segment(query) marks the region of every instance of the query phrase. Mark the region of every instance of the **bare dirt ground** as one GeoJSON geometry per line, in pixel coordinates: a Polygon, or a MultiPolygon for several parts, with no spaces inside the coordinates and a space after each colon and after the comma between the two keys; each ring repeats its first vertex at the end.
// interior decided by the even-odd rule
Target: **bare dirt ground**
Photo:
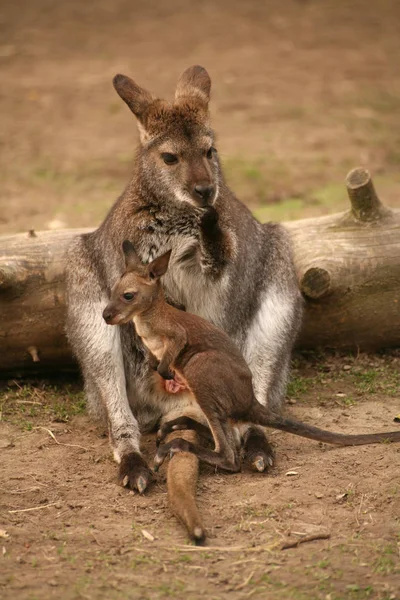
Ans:
{"type": "MultiPolygon", "coordinates": [[[[1,473],[2,517],[1,595],[3,599],[82,598],[100,599],[145,598],[236,598],[319,599],[330,600],[376,598],[390,600],[398,599],[400,572],[400,480],[398,471],[400,446],[383,444],[354,448],[334,448],[278,432],[270,434],[277,453],[276,467],[268,474],[244,472],[229,476],[206,469],[201,474],[198,499],[208,532],[208,546],[201,549],[188,544],[185,533],[168,510],[164,469],[144,497],[120,488],[106,437],[85,416],[82,395],[77,384],[25,384],[11,382],[2,394],[1,473]],[[307,542],[295,548],[280,550],[283,541],[299,540],[299,534],[328,533],[331,538],[307,542]]],[[[393,418],[399,410],[400,354],[393,353],[385,356],[333,357],[310,356],[297,358],[289,391],[290,412],[307,422],[346,432],[388,430],[396,428],[393,418]]],[[[148,436],[143,444],[146,456],[153,457],[155,449],[154,436],[148,436]]]]}
{"type": "MultiPolygon", "coordinates": [[[[218,146],[231,186],[262,220],[298,218],[347,208],[343,179],[348,170],[359,163],[370,168],[383,201],[392,206],[400,206],[400,72],[400,6],[394,1],[319,2],[315,0],[227,2],[100,0],[95,3],[12,0],[0,7],[0,59],[2,82],[0,93],[0,234],[35,229],[97,225],[129,178],[137,135],[133,118],[110,86],[116,72],[127,73],[159,95],[171,96],[180,71],[197,62],[208,68],[213,80],[212,118],[219,137],[218,146]]],[[[14,599],[233,598],[352,600],[365,599],[394,600],[400,598],[400,448],[383,444],[372,447],[335,449],[273,431],[272,437],[277,451],[277,465],[267,476],[246,472],[231,477],[205,469],[200,479],[199,502],[209,533],[209,548],[194,549],[168,510],[163,471],[143,498],[118,487],[107,440],[85,415],[80,382],[50,382],[8,382],[0,390],[1,513],[0,532],[0,596],[14,599]],[[281,541],[314,532],[328,532],[331,538],[305,543],[296,548],[280,550],[281,541]]],[[[289,392],[290,412],[308,422],[347,432],[388,430],[398,427],[392,420],[399,411],[400,357],[394,352],[380,356],[311,356],[297,358],[289,392]]],[[[154,437],[143,441],[147,456],[154,454],[154,437]]]]}

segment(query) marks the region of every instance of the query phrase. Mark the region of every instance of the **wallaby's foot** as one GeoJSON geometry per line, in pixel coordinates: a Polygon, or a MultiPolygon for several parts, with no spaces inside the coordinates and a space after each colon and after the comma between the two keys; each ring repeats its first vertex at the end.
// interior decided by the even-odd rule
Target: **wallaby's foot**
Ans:
{"type": "Polygon", "coordinates": [[[122,458],[119,468],[119,481],[122,486],[138,491],[141,495],[145,491],[152,479],[152,473],[142,456],[136,452],[132,452],[122,457],[122,458]]]}
{"type": "Polygon", "coordinates": [[[243,443],[244,459],[248,464],[259,472],[263,472],[268,470],[274,465],[274,452],[272,447],[261,429],[254,427],[250,427],[243,436],[243,443]]]}
{"type": "Polygon", "coordinates": [[[208,441],[212,441],[213,437],[209,428],[208,427],[189,417],[182,416],[162,424],[157,433],[156,443],[158,447],[168,434],[174,431],[183,430],[193,430],[197,432],[200,436],[204,438],[208,441]]]}
{"type": "Polygon", "coordinates": [[[193,539],[195,546],[204,546],[205,544],[206,539],[206,535],[203,529],[199,527],[194,529],[193,534],[193,539]]]}

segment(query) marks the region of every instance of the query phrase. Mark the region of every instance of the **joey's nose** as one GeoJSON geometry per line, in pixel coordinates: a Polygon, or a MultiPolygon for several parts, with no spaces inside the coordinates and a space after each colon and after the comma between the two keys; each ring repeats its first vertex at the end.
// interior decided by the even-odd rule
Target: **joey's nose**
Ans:
{"type": "Polygon", "coordinates": [[[214,193],[214,186],[212,185],[203,185],[199,184],[194,186],[194,195],[198,201],[200,201],[203,205],[207,203],[213,195],[214,193]]]}
{"type": "Polygon", "coordinates": [[[103,318],[107,324],[108,323],[111,321],[113,315],[112,314],[112,313],[108,307],[106,307],[103,312],[103,318]]]}

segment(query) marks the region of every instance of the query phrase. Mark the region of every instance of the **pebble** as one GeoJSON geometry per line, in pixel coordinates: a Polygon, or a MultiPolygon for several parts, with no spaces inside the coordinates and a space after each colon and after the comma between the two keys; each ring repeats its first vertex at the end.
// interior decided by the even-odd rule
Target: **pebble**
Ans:
{"type": "Polygon", "coordinates": [[[13,447],[14,445],[11,439],[7,438],[0,438],[0,449],[4,449],[13,447]]]}
{"type": "Polygon", "coordinates": [[[315,496],[318,500],[319,499],[323,498],[325,496],[321,493],[317,492],[316,491],[315,496]]]}

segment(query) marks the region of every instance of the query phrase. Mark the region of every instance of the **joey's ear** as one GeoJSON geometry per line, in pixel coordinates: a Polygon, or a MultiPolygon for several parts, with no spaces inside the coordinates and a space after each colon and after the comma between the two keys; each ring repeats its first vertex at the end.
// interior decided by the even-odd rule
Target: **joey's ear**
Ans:
{"type": "Polygon", "coordinates": [[[146,110],[153,101],[154,99],[150,93],[143,88],[141,88],[130,78],[121,74],[117,74],[113,79],[113,84],[115,89],[120,96],[139,120],[141,121],[143,115],[146,110]]]}
{"type": "Polygon", "coordinates": [[[190,67],[183,72],[178,81],[175,96],[176,100],[183,98],[197,98],[207,105],[210,99],[211,80],[206,70],[202,67],[198,65],[190,67]]]}
{"type": "Polygon", "coordinates": [[[122,249],[124,254],[126,267],[128,270],[133,269],[138,265],[142,263],[132,243],[128,240],[124,240],[122,245],[122,249]]]}
{"type": "Polygon", "coordinates": [[[148,265],[148,271],[150,279],[158,279],[167,272],[168,266],[172,250],[169,251],[157,258],[148,265]]]}

